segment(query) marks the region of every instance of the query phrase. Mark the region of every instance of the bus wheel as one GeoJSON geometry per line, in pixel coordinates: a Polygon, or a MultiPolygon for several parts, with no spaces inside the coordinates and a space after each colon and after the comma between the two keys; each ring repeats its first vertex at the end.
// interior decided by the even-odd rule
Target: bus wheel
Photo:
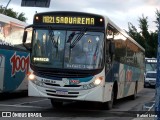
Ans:
{"type": "Polygon", "coordinates": [[[59,108],[63,106],[63,102],[61,101],[55,101],[54,99],[50,99],[51,101],[52,107],[55,108],[59,108]]]}
{"type": "Polygon", "coordinates": [[[112,90],[111,99],[110,101],[104,103],[105,105],[104,104],[105,109],[109,110],[112,109],[114,103],[114,99],[115,95],[114,90],[112,90]]]}

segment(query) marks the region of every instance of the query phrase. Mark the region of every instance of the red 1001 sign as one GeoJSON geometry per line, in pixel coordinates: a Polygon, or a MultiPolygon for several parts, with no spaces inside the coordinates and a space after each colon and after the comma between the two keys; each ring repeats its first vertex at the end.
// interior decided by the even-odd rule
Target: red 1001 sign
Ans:
{"type": "Polygon", "coordinates": [[[29,54],[27,57],[23,56],[20,57],[19,55],[16,55],[16,51],[13,56],[10,58],[10,62],[12,66],[12,69],[11,76],[14,76],[16,73],[17,72],[21,71],[22,72],[26,71],[26,74],[28,72],[30,59],[29,58],[29,54]]]}

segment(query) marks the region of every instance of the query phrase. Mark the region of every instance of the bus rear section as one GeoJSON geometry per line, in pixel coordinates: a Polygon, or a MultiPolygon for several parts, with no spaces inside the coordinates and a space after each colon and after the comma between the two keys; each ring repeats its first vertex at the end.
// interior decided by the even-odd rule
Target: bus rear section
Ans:
{"type": "Polygon", "coordinates": [[[0,88],[0,93],[9,92],[23,91],[28,89],[28,82],[26,78],[27,70],[28,72],[29,62],[29,53],[20,51],[16,51],[3,49],[0,48],[0,77],[1,75],[0,80],[1,85],[0,88]]]}
{"type": "Polygon", "coordinates": [[[0,14],[0,93],[11,92],[21,91],[29,89],[28,88],[28,82],[26,78],[26,74],[28,70],[29,66],[29,53],[22,44],[22,39],[24,28],[27,24],[16,19],[9,17],[5,15],[0,14]]]}

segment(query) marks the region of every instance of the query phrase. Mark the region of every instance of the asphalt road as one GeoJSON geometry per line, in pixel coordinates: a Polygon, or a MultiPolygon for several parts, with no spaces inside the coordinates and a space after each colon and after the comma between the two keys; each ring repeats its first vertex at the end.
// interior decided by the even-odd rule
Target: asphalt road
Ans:
{"type": "Polygon", "coordinates": [[[9,120],[7,119],[16,120],[22,119],[25,120],[67,120],[95,120],[117,120],[117,118],[120,120],[131,120],[136,117],[137,114],[145,112],[142,109],[144,104],[150,102],[148,101],[152,101],[155,95],[155,89],[153,88],[144,88],[137,96],[136,100],[130,100],[130,98],[126,98],[118,100],[114,106],[112,110],[104,110],[100,109],[95,105],[93,103],[87,102],[77,102],[65,103],[63,107],[58,109],[52,108],[51,104],[49,99],[45,98],[29,97],[28,98],[27,93],[22,93],[4,94],[0,94],[0,116],[10,115],[9,114],[11,113],[12,118],[7,117],[5,118],[0,117],[0,120],[9,120]],[[32,116],[40,116],[37,118],[33,118],[32,116]],[[9,113],[5,113],[6,111],[9,112],[9,113]],[[39,117],[43,116],[40,119],[39,117]],[[26,117],[31,117],[29,118],[26,117]]]}

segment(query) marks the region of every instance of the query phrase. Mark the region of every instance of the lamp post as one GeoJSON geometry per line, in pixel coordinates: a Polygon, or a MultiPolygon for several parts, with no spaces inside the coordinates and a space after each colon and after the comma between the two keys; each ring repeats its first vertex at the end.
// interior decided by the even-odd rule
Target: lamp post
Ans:
{"type": "Polygon", "coordinates": [[[9,1],[3,11],[2,13],[3,15],[8,6],[11,1],[12,0],[9,0],[9,1]]]}

